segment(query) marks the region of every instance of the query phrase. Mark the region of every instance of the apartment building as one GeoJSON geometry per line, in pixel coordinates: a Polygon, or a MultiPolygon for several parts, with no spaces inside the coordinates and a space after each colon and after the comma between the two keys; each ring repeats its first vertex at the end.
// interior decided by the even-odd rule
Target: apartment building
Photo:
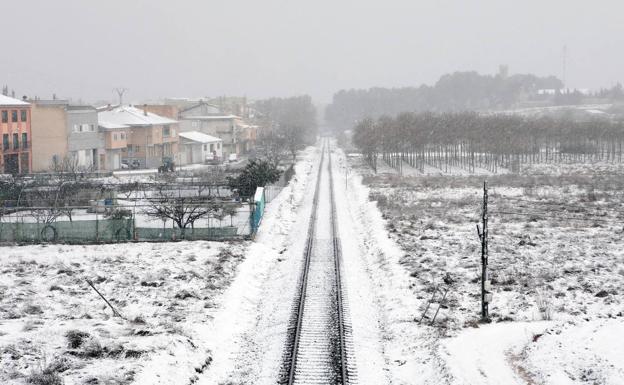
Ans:
{"type": "Polygon", "coordinates": [[[72,104],[65,100],[32,100],[32,104],[33,172],[47,172],[57,164],[62,163],[65,158],[72,160],[79,169],[88,170],[100,170],[100,162],[104,147],[98,128],[98,118],[96,109],[90,106],[72,104]]]}
{"type": "Polygon", "coordinates": [[[100,165],[102,169],[111,171],[120,169],[123,157],[123,153],[127,148],[127,137],[130,126],[101,121],[99,123],[99,129],[101,140],[104,144],[104,152],[103,157],[100,158],[100,165]]]}
{"type": "Polygon", "coordinates": [[[257,126],[247,125],[241,117],[234,115],[224,115],[219,107],[210,103],[201,101],[197,104],[186,108],[180,111],[179,116],[180,128],[181,132],[191,132],[196,131],[208,135],[222,139],[223,153],[223,157],[227,159],[230,154],[244,154],[251,150],[255,145],[257,133],[257,126]]]}
{"type": "Polygon", "coordinates": [[[122,159],[131,162],[136,160],[142,168],[154,168],[160,166],[166,158],[171,158],[174,162],[179,163],[178,148],[178,121],[152,113],[146,109],[142,109],[132,106],[122,106],[103,110],[98,113],[98,120],[105,125],[127,126],[126,131],[126,148],[122,150],[122,159]]]}
{"type": "Polygon", "coordinates": [[[0,136],[2,140],[0,147],[0,173],[17,174],[29,173],[32,169],[31,128],[31,105],[27,102],[9,97],[4,95],[0,95],[0,136]]]}

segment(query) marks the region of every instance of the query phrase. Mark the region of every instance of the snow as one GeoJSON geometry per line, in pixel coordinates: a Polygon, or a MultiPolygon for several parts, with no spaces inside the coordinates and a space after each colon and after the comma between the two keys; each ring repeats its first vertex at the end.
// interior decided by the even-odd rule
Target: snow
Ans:
{"type": "Polygon", "coordinates": [[[264,187],[258,187],[256,190],[254,197],[254,202],[258,202],[262,201],[262,198],[264,194],[264,187]]]}
{"type": "Polygon", "coordinates": [[[538,322],[532,323],[521,322],[517,323],[504,323],[485,325],[478,328],[472,328],[461,331],[456,337],[444,340],[442,344],[443,357],[455,384],[506,385],[526,385],[526,380],[521,377],[519,372],[514,369],[515,361],[514,357],[520,354],[523,348],[532,341],[534,335],[541,333],[549,326],[550,322],[538,322]]]}
{"type": "Polygon", "coordinates": [[[304,246],[311,207],[312,195],[308,192],[316,179],[315,164],[321,153],[318,148],[310,147],[302,153],[302,158],[295,166],[295,175],[288,185],[266,207],[262,225],[253,244],[248,249],[248,258],[241,266],[241,270],[230,291],[228,302],[217,318],[223,327],[218,329],[220,341],[215,341],[214,361],[201,377],[198,383],[203,385],[222,384],[228,381],[236,383],[273,384],[278,376],[286,337],[287,323],[291,313],[291,305],[299,273],[300,262],[304,246]]]}
{"type": "Polygon", "coordinates": [[[172,119],[160,116],[150,112],[145,112],[144,110],[130,106],[122,106],[110,110],[106,110],[98,112],[98,121],[103,121],[112,124],[132,126],[164,125],[177,123],[177,121],[172,119]]]}
{"type": "Polygon", "coordinates": [[[26,106],[30,105],[30,104],[24,101],[10,97],[0,94],[0,106],[26,106]]]}
{"type": "Polygon", "coordinates": [[[390,384],[568,384],[593,383],[622,384],[624,355],[618,343],[624,337],[621,288],[624,283],[624,271],[621,232],[621,166],[605,163],[536,166],[545,174],[490,176],[490,266],[493,280],[494,300],[490,309],[495,324],[478,324],[478,241],[474,228],[479,218],[483,179],[476,176],[429,176],[416,173],[402,177],[384,164],[376,177],[360,157],[349,157],[348,205],[355,216],[356,231],[372,251],[366,257],[375,285],[374,295],[383,310],[380,325],[390,384]],[[433,326],[413,322],[421,317],[434,285],[442,283],[447,273],[450,279],[448,307],[441,310],[433,326]],[[518,212],[516,216],[502,216],[503,211],[518,212]]]}
{"type": "Polygon", "coordinates": [[[61,373],[66,384],[81,384],[93,377],[120,381],[124,378],[132,378],[134,384],[162,384],[179,383],[181,379],[192,377],[211,355],[207,344],[211,341],[211,321],[221,303],[220,296],[230,283],[248,244],[228,244],[212,242],[179,242],[179,243],[78,246],[59,245],[49,246],[4,247],[0,249],[0,266],[2,273],[0,280],[0,383],[22,384],[32,370],[43,363],[68,362],[67,369],[61,373]],[[81,348],[69,350],[65,334],[70,330],[86,331],[103,349],[102,355],[94,358],[83,357],[81,348]],[[86,283],[86,278],[91,279],[102,294],[109,299],[125,319],[113,317],[110,309],[86,283]]]}
{"type": "MultiPolygon", "coordinates": [[[[622,303],[624,280],[624,247],[621,235],[621,167],[604,163],[604,173],[592,173],[592,166],[569,165],[572,176],[544,166],[543,178],[524,175],[489,175],[491,194],[490,262],[494,300],[490,308],[493,324],[478,323],[478,243],[474,226],[479,217],[482,177],[463,175],[423,175],[418,171],[402,177],[382,163],[380,170],[388,172],[374,177],[360,157],[347,157],[337,148],[332,154],[338,228],[343,254],[343,278],[352,333],[353,358],[358,384],[446,384],[450,385],[479,384],[624,384],[624,318],[622,303]],[[418,323],[435,285],[448,285],[449,301],[434,320],[418,323]],[[558,211],[582,220],[559,220],[558,211]],[[521,214],[502,217],[505,210],[521,214]]],[[[200,385],[241,384],[273,385],[278,377],[312,208],[312,194],[317,175],[320,147],[309,147],[300,154],[293,179],[266,207],[262,225],[254,242],[233,243],[193,242],[83,246],[31,246],[0,249],[0,382],[23,384],[25,376],[42,361],[70,357],[70,368],[63,373],[66,384],[81,384],[93,377],[142,385],[180,383],[195,378],[200,385]],[[142,352],[138,357],[85,359],[69,353],[65,333],[72,329],[87,331],[108,350],[121,345],[124,351],[142,352]],[[83,281],[89,276],[129,321],[111,317],[110,310],[83,281]],[[131,322],[140,315],[146,323],[131,322]]]]}
{"type": "Polygon", "coordinates": [[[189,131],[185,132],[179,132],[178,136],[193,141],[201,143],[213,143],[222,142],[222,139],[212,136],[196,131],[189,131]]]}
{"type": "Polygon", "coordinates": [[[624,334],[624,323],[621,318],[617,319],[571,322],[556,325],[546,330],[540,338],[526,349],[525,354],[527,358],[525,366],[527,370],[537,382],[546,385],[570,385],[586,383],[597,383],[607,385],[619,385],[624,384],[624,345],[621,338],[624,334]]]}

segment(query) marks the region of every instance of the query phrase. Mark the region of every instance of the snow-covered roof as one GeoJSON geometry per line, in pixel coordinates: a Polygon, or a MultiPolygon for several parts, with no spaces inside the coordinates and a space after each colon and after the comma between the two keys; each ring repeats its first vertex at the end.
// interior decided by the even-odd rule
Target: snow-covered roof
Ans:
{"type": "Polygon", "coordinates": [[[180,137],[193,141],[201,143],[209,143],[220,142],[223,140],[222,139],[212,136],[196,131],[190,131],[188,132],[180,132],[178,133],[179,137],[180,137]]]}
{"type": "Polygon", "coordinates": [[[109,130],[118,129],[122,129],[129,128],[129,126],[127,125],[117,123],[113,123],[104,121],[99,121],[98,124],[101,127],[105,129],[111,129],[109,130]]]}
{"type": "Polygon", "coordinates": [[[168,118],[130,106],[122,106],[110,110],[100,111],[98,114],[98,120],[112,124],[118,124],[130,126],[144,126],[168,124],[174,124],[178,121],[168,118]]]}
{"type": "Polygon", "coordinates": [[[26,102],[18,99],[17,99],[0,94],[0,105],[3,106],[27,106],[30,104],[26,102]]]}
{"type": "Polygon", "coordinates": [[[241,119],[241,118],[235,115],[208,115],[204,116],[191,116],[181,118],[184,120],[224,120],[237,119],[241,119]]]}

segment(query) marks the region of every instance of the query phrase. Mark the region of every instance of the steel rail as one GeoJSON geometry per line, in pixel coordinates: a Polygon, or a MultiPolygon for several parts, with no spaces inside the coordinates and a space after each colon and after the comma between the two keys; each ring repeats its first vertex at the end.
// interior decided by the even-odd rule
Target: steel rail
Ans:
{"type": "Polygon", "coordinates": [[[305,299],[307,287],[310,262],[313,248],[319,192],[325,153],[325,145],[323,145],[315,189],[312,206],[312,212],[308,229],[306,246],[304,254],[304,264],[298,298],[297,298],[296,321],[295,332],[291,351],[290,362],[288,370],[288,385],[294,384],[297,359],[297,353],[300,341],[305,303],[305,299]]]}

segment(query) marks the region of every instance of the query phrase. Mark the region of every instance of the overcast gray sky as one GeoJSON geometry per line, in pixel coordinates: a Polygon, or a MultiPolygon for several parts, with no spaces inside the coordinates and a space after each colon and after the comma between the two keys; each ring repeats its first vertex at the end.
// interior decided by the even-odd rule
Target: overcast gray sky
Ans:
{"type": "Polygon", "coordinates": [[[21,0],[2,2],[0,83],[7,84],[21,95],[48,97],[55,91],[59,96],[92,100],[112,98],[112,87],[119,86],[129,87],[128,99],[157,98],[166,96],[245,95],[252,97],[281,96],[309,93],[318,101],[328,101],[338,89],[431,84],[442,74],[458,70],[473,70],[494,74],[499,64],[508,64],[511,72],[562,76],[562,46],[568,46],[568,84],[573,87],[596,88],[624,80],[624,0],[427,0],[348,0],[219,0],[101,0],[21,0]]]}

